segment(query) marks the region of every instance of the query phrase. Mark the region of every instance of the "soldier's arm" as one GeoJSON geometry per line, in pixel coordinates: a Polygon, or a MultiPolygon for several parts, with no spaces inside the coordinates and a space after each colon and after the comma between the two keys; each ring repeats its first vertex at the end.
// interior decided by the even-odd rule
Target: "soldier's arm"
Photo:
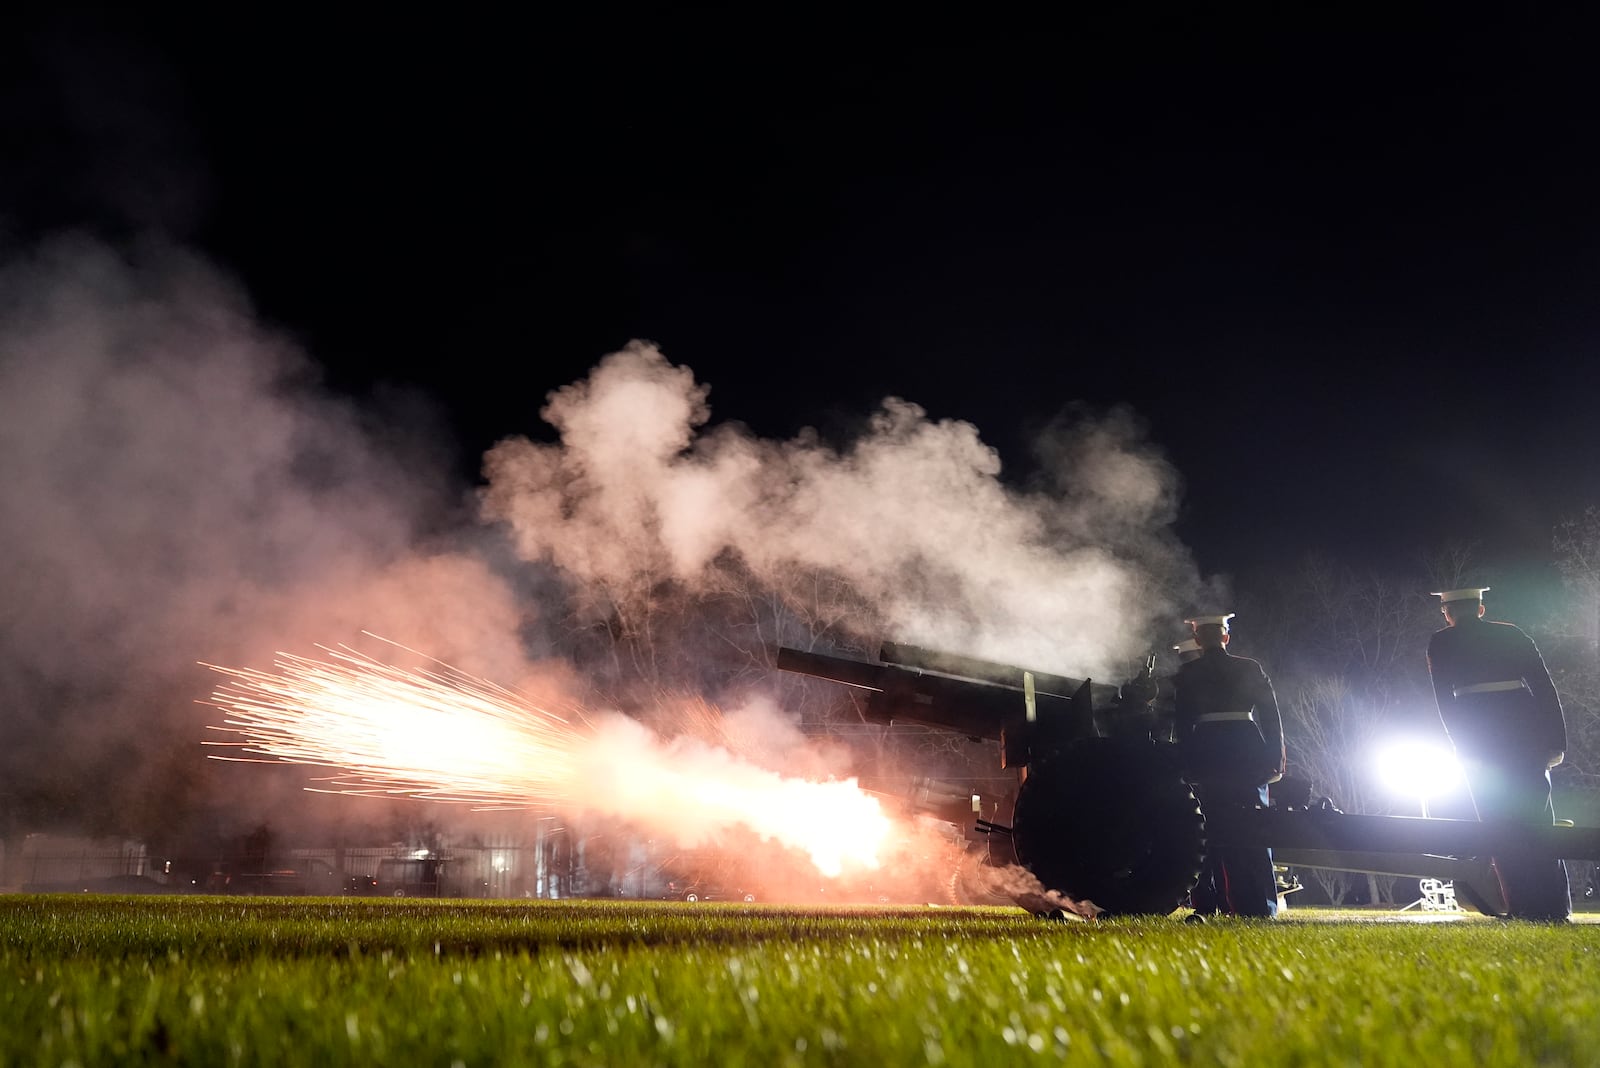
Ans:
{"type": "Polygon", "coordinates": [[[1432,641],[1430,641],[1426,656],[1426,660],[1431,684],[1433,689],[1436,701],[1436,707],[1442,722],[1449,702],[1453,697],[1452,687],[1441,671],[1436,671],[1436,659],[1432,641]]]}
{"type": "Polygon", "coordinates": [[[1176,741],[1176,692],[1174,680],[1170,678],[1160,679],[1157,698],[1154,703],[1155,725],[1152,735],[1158,741],[1176,741]]]}
{"type": "Polygon", "coordinates": [[[1546,665],[1533,640],[1525,635],[1526,647],[1522,655],[1521,675],[1534,697],[1541,721],[1534,727],[1543,734],[1545,744],[1549,751],[1550,766],[1560,763],[1567,745],[1566,727],[1561,702],[1546,665]]]}
{"type": "Polygon", "coordinates": [[[1276,752],[1276,766],[1269,781],[1279,781],[1286,770],[1286,744],[1283,732],[1281,716],[1274,690],[1267,675],[1261,669],[1254,702],[1258,725],[1267,744],[1269,753],[1276,752]]]}
{"type": "Polygon", "coordinates": [[[1173,680],[1175,692],[1173,705],[1174,711],[1174,736],[1179,739],[1186,737],[1188,729],[1193,725],[1196,715],[1194,708],[1195,700],[1190,687],[1185,685],[1185,667],[1180,667],[1173,680]]]}

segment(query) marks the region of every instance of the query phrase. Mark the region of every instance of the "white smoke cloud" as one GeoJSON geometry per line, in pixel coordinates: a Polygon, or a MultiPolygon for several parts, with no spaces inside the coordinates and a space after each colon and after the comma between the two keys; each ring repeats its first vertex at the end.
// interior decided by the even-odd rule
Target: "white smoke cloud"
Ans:
{"type": "Polygon", "coordinates": [[[780,576],[797,570],[835,573],[880,611],[889,638],[1076,674],[1119,672],[1150,642],[1151,623],[1172,613],[1171,592],[1191,582],[1190,566],[1168,530],[1174,512],[1175,476],[1124,414],[1055,431],[1048,445],[1052,486],[1028,493],[1002,482],[1000,458],[969,422],[931,420],[916,404],[890,397],[855,442],[835,449],[808,434],[787,442],[764,441],[728,424],[706,431],[708,389],[650,345],[637,342],[603,360],[587,380],[553,393],[542,415],[561,433],[559,445],[508,438],[486,456],[485,515],[507,522],[525,559],[552,561],[578,580],[626,595],[671,576],[693,587],[722,553],[735,553],[760,581],[781,587],[780,576]]]}
{"type": "Polygon", "coordinates": [[[995,898],[1016,903],[1034,913],[1070,921],[1093,920],[1104,910],[1091,901],[1078,901],[1060,892],[1047,888],[1031,871],[1015,864],[994,867],[976,866],[964,869],[968,892],[979,898],[995,898]]]}

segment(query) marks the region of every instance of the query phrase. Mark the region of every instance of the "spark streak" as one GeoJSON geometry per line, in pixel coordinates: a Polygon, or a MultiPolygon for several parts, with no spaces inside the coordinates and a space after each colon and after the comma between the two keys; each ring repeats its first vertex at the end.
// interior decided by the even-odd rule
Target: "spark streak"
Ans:
{"type": "Polygon", "coordinates": [[[516,692],[435,661],[422,670],[401,667],[344,647],[321,646],[323,660],[279,653],[272,672],[205,664],[227,677],[208,701],[226,714],[218,730],[243,740],[208,744],[234,746],[242,755],[215,754],[218,758],[325,767],[335,772],[310,789],[365,796],[406,797],[492,809],[529,808],[614,815],[692,844],[736,824],[805,851],[824,874],[837,875],[847,863],[872,868],[890,826],[877,801],[851,781],[816,782],[787,778],[689,738],[666,745],[643,725],[621,716],[590,717],[575,709],[559,714],[516,692]]]}
{"type": "Polygon", "coordinates": [[[244,737],[237,745],[249,756],[220,758],[292,763],[337,769],[341,774],[326,780],[328,792],[413,797],[426,800],[469,803],[482,808],[552,807],[570,799],[568,787],[588,738],[581,722],[545,710],[519,694],[435,661],[436,670],[411,670],[383,662],[348,647],[318,646],[329,658],[323,661],[279,652],[273,672],[205,665],[232,679],[217,688],[210,702],[227,713],[222,726],[212,728],[244,737]]]}

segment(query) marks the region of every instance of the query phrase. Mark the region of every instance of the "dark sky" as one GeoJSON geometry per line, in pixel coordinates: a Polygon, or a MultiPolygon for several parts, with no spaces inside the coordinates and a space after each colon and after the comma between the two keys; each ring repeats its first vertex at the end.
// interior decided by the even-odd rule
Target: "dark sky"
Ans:
{"type": "Polygon", "coordinates": [[[10,36],[0,86],[8,164],[0,175],[0,228],[13,248],[69,226],[125,238],[157,231],[202,250],[241,279],[265,318],[301,339],[343,391],[406,386],[434,398],[461,444],[461,467],[509,433],[539,434],[542,399],[633,337],[650,339],[712,386],[713,415],[779,437],[810,424],[841,433],[891,393],[977,425],[1022,480],[1032,432],[1076,406],[1131,405],[1181,472],[1186,490],[1178,531],[1209,573],[1316,550],[1386,567],[1451,538],[1481,541],[1490,554],[1539,559],[1554,521],[1600,499],[1596,283],[1600,281],[1600,100],[1584,35],[1554,24],[1212,23],[1152,13],[1053,33],[954,25],[874,31],[848,23],[785,26],[747,16],[624,15],[584,26],[444,15],[341,22],[277,12],[210,22],[61,15],[10,36]]]}

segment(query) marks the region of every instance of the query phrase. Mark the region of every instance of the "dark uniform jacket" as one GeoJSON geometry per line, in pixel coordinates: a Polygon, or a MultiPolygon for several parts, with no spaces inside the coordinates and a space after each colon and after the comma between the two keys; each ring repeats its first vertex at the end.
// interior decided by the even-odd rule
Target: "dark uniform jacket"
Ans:
{"type": "Polygon", "coordinates": [[[1180,666],[1176,678],[1176,738],[1186,751],[1185,764],[1192,777],[1201,782],[1222,777],[1235,782],[1265,784],[1283,776],[1286,754],[1280,713],[1271,683],[1259,663],[1216,648],[1180,666]]]}
{"type": "Polygon", "coordinates": [[[1441,719],[1455,746],[1463,755],[1500,764],[1545,766],[1566,749],[1566,728],[1561,704],[1544,662],[1531,638],[1514,625],[1470,618],[1432,634],[1428,647],[1428,663],[1441,719]]]}

